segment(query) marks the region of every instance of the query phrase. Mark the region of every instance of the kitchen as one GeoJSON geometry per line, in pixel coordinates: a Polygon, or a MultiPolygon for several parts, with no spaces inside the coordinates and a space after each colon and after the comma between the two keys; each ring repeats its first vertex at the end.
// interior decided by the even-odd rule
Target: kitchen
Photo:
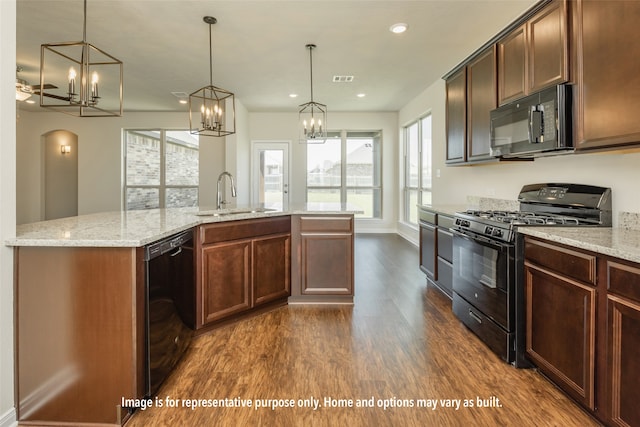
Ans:
{"type": "MultiPolygon", "coordinates": [[[[405,223],[402,200],[392,189],[401,187],[400,173],[389,173],[400,169],[399,132],[401,127],[430,110],[433,118],[433,148],[434,170],[433,201],[439,204],[464,204],[468,195],[513,200],[522,186],[527,183],[545,181],[589,183],[613,188],[614,227],[618,212],[640,212],[640,201],[635,197],[634,174],[638,158],[637,152],[561,156],[537,159],[533,162],[504,162],[471,167],[445,167],[445,98],[444,81],[434,78],[434,83],[395,113],[333,113],[331,126],[338,128],[382,128],[386,137],[383,149],[386,194],[383,219],[369,223],[362,223],[359,231],[374,231],[397,232],[413,241],[417,241],[417,229],[405,223]]],[[[120,153],[118,145],[109,141],[119,141],[120,128],[131,126],[141,127],[157,125],[150,113],[137,113],[137,117],[125,114],[123,118],[124,123],[110,125],[99,119],[85,119],[81,125],[73,125],[82,139],[94,138],[94,126],[112,126],[111,130],[103,132],[96,139],[96,147],[86,147],[82,154],[88,163],[81,165],[79,213],[97,212],[119,206],[120,195],[119,176],[120,153]],[[101,198],[90,197],[95,192],[101,193],[101,198]],[[113,179],[102,179],[109,175],[113,179]]],[[[11,200],[17,175],[19,200],[17,208],[19,219],[13,220],[13,208],[3,212],[3,234],[10,235],[14,224],[33,221],[39,218],[39,204],[38,199],[40,180],[37,165],[37,143],[15,145],[14,121],[3,114],[3,200],[11,200]],[[18,164],[8,160],[17,149],[18,164]]],[[[240,110],[238,114],[244,114],[250,124],[244,136],[238,135],[238,140],[261,139],[269,140],[283,138],[278,129],[291,127],[290,123],[296,121],[295,113],[261,113],[240,110]]],[[[38,120],[28,121],[29,113],[24,112],[16,127],[32,134],[26,140],[37,141],[39,135],[53,128],[45,114],[38,113],[38,120]]],[[[10,254],[4,248],[3,267],[3,301],[7,301],[4,325],[11,325],[11,291],[12,287],[10,254]]],[[[228,141],[224,156],[231,159],[225,166],[236,165],[232,170],[236,176],[246,175],[246,164],[235,159],[235,152],[248,151],[246,146],[228,141]]],[[[71,119],[59,114],[49,120],[58,128],[70,128],[71,119]]],[[[169,126],[182,126],[181,119],[167,112],[163,122],[169,126]]],[[[13,401],[12,388],[8,386],[4,392],[3,407],[10,408],[13,401]]],[[[3,13],[3,30],[9,33],[16,24],[3,13]]],[[[5,65],[3,81],[15,80],[15,72],[5,65]]],[[[205,171],[206,175],[201,181],[213,184],[217,171],[205,171]]],[[[468,54],[496,32],[497,28],[489,32],[485,38],[474,42],[468,54]]],[[[4,42],[2,57],[16,57],[15,53],[4,42]]],[[[11,384],[12,372],[2,371],[3,384],[11,384]]],[[[3,330],[4,342],[11,342],[12,330],[3,330]]],[[[246,180],[239,192],[245,198],[249,193],[246,180]]],[[[302,191],[296,197],[303,198],[305,192],[299,188],[292,191],[302,191]]],[[[12,357],[10,351],[2,355],[9,361],[12,357]]],[[[213,199],[213,189],[204,195],[213,199]]],[[[530,5],[521,5],[523,11],[530,5]]],[[[13,365],[9,362],[2,367],[13,365]]],[[[4,2],[3,7],[10,9],[4,2]]]]}

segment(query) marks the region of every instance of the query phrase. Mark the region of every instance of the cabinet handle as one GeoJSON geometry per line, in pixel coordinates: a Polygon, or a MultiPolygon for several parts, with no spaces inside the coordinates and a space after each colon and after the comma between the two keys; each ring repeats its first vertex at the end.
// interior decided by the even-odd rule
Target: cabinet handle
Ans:
{"type": "Polygon", "coordinates": [[[482,324],[482,320],[479,316],[474,313],[473,313],[471,309],[469,309],[469,316],[475,320],[480,324],[482,324]]]}

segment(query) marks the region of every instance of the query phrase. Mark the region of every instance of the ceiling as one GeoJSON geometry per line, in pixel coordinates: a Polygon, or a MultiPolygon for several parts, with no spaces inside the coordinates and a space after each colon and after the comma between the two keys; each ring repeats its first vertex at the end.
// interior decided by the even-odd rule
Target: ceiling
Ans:
{"type": "MultiPolygon", "coordinates": [[[[208,25],[201,19],[208,14],[219,20],[213,27],[213,85],[235,92],[236,99],[252,112],[275,111],[297,112],[298,105],[310,100],[309,54],[305,44],[313,43],[318,46],[313,52],[313,78],[314,100],[328,105],[328,111],[396,111],[472,53],[534,4],[535,0],[396,0],[384,1],[361,0],[87,0],[87,41],[124,62],[124,111],[187,111],[187,106],[179,104],[172,92],[193,92],[209,83],[209,44],[208,25]],[[398,35],[390,32],[388,27],[397,22],[408,23],[408,32],[398,35]],[[354,75],[352,83],[332,83],[333,75],[354,75]],[[289,98],[290,93],[298,93],[298,98],[289,98]]],[[[40,44],[82,40],[83,0],[17,0],[17,65],[24,69],[18,76],[32,84],[39,84],[40,44]]],[[[19,108],[41,110],[39,106],[22,103],[19,108]]]]}

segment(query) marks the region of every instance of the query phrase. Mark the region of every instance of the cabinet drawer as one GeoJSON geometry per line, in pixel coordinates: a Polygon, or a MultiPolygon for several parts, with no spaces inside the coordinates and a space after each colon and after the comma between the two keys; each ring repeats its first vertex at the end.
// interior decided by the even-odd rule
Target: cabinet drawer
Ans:
{"type": "Polygon", "coordinates": [[[352,217],[342,216],[302,216],[300,219],[300,231],[304,233],[307,232],[330,232],[351,233],[353,229],[353,224],[352,217]]]}
{"type": "Polygon", "coordinates": [[[454,221],[453,217],[447,216],[440,214],[439,214],[437,219],[437,223],[439,227],[446,229],[452,228],[454,224],[454,221]]]}
{"type": "Polygon", "coordinates": [[[437,214],[433,212],[418,208],[419,219],[420,221],[435,225],[436,223],[437,214]]]}
{"type": "Polygon", "coordinates": [[[199,236],[202,244],[207,244],[234,240],[257,237],[264,235],[284,233],[289,233],[291,228],[290,216],[282,216],[284,217],[267,218],[233,221],[201,225],[199,231],[199,236]]]}
{"type": "Polygon", "coordinates": [[[451,233],[440,228],[438,228],[437,233],[437,255],[447,261],[451,263],[452,261],[453,250],[452,247],[452,241],[453,237],[451,233]]]}
{"type": "Polygon", "coordinates": [[[571,249],[540,241],[531,239],[527,237],[525,240],[525,257],[528,261],[551,270],[583,282],[596,285],[596,259],[595,255],[576,251],[571,249]]]}
{"type": "Polygon", "coordinates": [[[640,268],[633,266],[620,263],[613,260],[606,260],[607,282],[607,286],[609,291],[631,299],[636,302],[640,302],[640,268]]]}

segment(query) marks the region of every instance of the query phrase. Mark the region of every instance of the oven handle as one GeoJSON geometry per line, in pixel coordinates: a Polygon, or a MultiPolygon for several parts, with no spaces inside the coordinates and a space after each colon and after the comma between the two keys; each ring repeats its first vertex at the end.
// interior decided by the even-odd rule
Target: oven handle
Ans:
{"type": "Polygon", "coordinates": [[[480,235],[470,235],[460,231],[456,229],[450,228],[450,232],[454,235],[469,241],[493,248],[493,249],[500,250],[509,248],[510,244],[504,244],[480,235]]]}

